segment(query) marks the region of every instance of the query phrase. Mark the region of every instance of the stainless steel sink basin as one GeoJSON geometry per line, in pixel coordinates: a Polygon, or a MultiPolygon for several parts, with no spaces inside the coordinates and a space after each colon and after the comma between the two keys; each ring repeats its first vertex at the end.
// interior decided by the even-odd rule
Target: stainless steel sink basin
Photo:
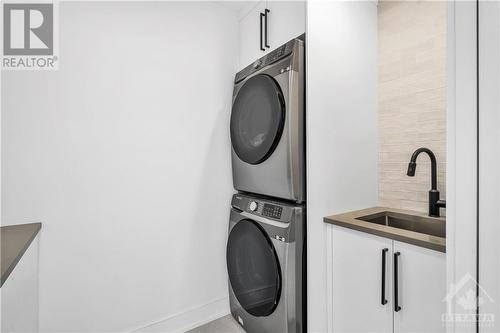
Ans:
{"type": "Polygon", "coordinates": [[[355,219],[367,222],[382,225],[429,235],[444,238],[446,237],[446,224],[443,219],[439,219],[421,216],[403,214],[389,211],[384,211],[379,213],[358,217],[355,219]]]}
{"type": "Polygon", "coordinates": [[[363,209],[324,217],[324,222],[338,226],[379,236],[445,253],[446,253],[446,222],[444,218],[427,217],[426,213],[422,212],[384,207],[371,207],[363,209]]]}

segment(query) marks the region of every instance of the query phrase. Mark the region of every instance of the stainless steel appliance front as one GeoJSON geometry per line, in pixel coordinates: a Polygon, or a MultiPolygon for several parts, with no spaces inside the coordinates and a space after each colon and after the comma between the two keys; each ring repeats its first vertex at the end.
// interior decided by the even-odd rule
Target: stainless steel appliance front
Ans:
{"type": "Polygon", "coordinates": [[[294,39],[244,69],[236,75],[231,118],[232,164],[234,188],[237,190],[291,200],[300,203],[306,201],[305,180],[305,118],[304,95],[304,42],[300,39],[294,39]]]}
{"type": "Polygon", "coordinates": [[[306,305],[305,286],[306,280],[305,225],[305,206],[266,199],[262,197],[239,194],[233,196],[230,215],[229,232],[226,255],[229,280],[230,307],[232,316],[250,333],[282,332],[301,333],[306,331],[306,305]]]}

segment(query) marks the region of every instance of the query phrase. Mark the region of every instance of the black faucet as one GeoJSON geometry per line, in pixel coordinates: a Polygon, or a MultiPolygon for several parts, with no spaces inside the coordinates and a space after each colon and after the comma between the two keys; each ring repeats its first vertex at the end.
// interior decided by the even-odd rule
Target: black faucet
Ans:
{"type": "Polygon", "coordinates": [[[407,176],[413,177],[415,175],[416,165],[416,160],[419,154],[423,152],[427,153],[429,155],[431,162],[431,189],[429,192],[429,216],[436,217],[440,216],[440,207],[446,207],[446,200],[440,200],[440,194],[437,188],[437,172],[436,159],[434,153],[430,149],[426,148],[419,148],[412,154],[411,159],[409,163],[407,172],[407,176]]]}

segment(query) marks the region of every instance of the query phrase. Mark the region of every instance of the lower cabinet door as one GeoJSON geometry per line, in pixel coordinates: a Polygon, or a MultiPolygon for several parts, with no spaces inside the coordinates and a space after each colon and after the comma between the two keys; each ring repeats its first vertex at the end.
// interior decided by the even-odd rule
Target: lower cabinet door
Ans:
{"type": "Polygon", "coordinates": [[[340,227],[333,226],[332,236],[333,256],[332,277],[333,275],[332,327],[334,332],[374,332],[381,333],[393,331],[392,287],[392,240],[387,239],[340,227]],[[382,282],[384,272],[385,274],[385,291],[382,282]],[[385,255],[385,266],[383,263],[385,255]]]}
{"type": "MultiPolygon", "coordinates": [[[[393,260],[397,262],[393,267],[398,269],[397,282],[394,274],[394,288],[397,288],[398,294],[397,303],[394,298],[393,303],[398,305],[400,309],[394,312],[394,332],[398,333],[403,332],[423,332],[427,333],[440,332],[445,332],[446,328],[441,320],[441,315],[446,312],[446,304],[443,300],[446,296],[446,255],[443,253],[404,243],[394,241],[394,253],[393,260]]],[[[393,296],[396,289],[393,289],[393,296]]]]}

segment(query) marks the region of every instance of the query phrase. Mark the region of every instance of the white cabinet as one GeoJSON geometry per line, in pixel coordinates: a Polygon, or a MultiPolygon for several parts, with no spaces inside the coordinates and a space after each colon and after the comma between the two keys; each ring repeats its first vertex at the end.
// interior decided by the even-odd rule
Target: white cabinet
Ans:
{"type": "Polygon", "coordinates": [[[264,55],[290,40],[304,33],[305,31],[305,1],[260,1],[241,19],[239,24],[240,34],[239,68],[242,69],[264,55]],[[267,39],[269,47],[265,47],[265,18],[262,19],[262,30],[261,27],[261,13],[265,13],[268,8],[267,19],[267,39]],[[260,41],[262,35],[262,45],[260,41]],[[265,50],[261,50],[261,45],[265,50]]]}
{"type": "Polygon", "coordinates": [[[429,333],[446,331],[440,316],[446,312],[446,303],[442,301],[446,295],[446,263],[445,254],[443,253],[396,241],[394,241],[393,253],[399,253],[398,258],[398,303],[401,307],[400,311],[394,313],[394,332],[424,332],[429,333]]]}
{"type": "Polygon", "coordinates": [[[392,331],[391,285],[392,277],[390,273],[392,266],[391,262],[392,240],[333,226],[333,248],[333,314],[332,323],[334,332],[376,332],[383,333],[392,331]],[[385,268],[385,293],[384,298],[388,302],[382,305],[382,255],[386,257],[385,268]]]}
{"type": "Polygon", "coordinates": [[[0,303],[0,316],[1,320],[0,327],[0,332],[38,332],[39,328],[39,281],[38,277],[39,265],[39,237],[36,236],[11,273],[3,285],[0,289],[1,298],[0,303]]]}
{"type": "Polygon", "coordinates": [[[299,36],[305,33],[305,2],[301,1],[267,1],[267,7],[270,11],[268,14],[268,39],[270,47],[269,50],[274,49],[294,38],[299,36]]]}
{"type": "Polygon", "coordinates": [[[264,12],[266,4],[265,1],[261,1],[241,20],[239,25],[240,31],[240,40],[239,63],[239,68],[242,69],[266,53],[260,49],[260,35],[261,31],[260,24],[260,13],[264,12]]]}
{"type": "Polygon", "coordinates": [[[445,332],[446,328],[441,321],[441,316],[446,310],[446,303],[442,301],[446,294],[446,259],[443,253],[333,225],[332,232],[332,305],[331,322],[333,332],[424,332],[428,333],[445,332]]]}

